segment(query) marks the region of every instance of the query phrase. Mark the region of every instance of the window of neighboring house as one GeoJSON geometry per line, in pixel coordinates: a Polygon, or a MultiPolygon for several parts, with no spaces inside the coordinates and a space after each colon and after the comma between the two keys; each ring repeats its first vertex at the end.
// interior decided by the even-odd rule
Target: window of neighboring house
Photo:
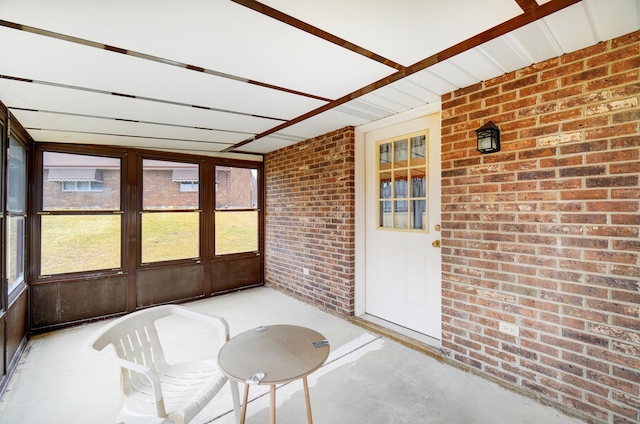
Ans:
{"type": "Polygon", "coordinates": [[[198,181],[181,181],[180,184],[180,191],[183,192],[198,192],[199,190],[199,185],[198,181]]]}
{"type": "Polygon", "coordinates": [[[186,163],[160,160],[142,159],[142,166],[143,173],[141,263],[147,263],[196,258],[200,258],[200,244],[199,175],[199,165],[194,163],[186,163]]]}
{"type": "Polygon", "coordinates": [[[257,182],[257,168],[249,168],[216,166],[216,175],[215,194],[216,198],[215,221],[215,254],[220,255],[259,251],[259,220],[257,182]]]}
{"type": "Polygon", "coordinates": [[[414,230],[425,231],[427,227],[426,217],[427,197],[427,163],[426,159],[427,145],[427,138],[425,133],[418,133],[391,140],[382,141],[378,145],[378,168],[377,172],[379,189],[378,194],[378,228],[384,228],[402,230],[414,230]]]}
{"type": "Polygon", "coordinates": [[[102,191],[103,182],[94,181],[63,181],[62,184],[62,191],[102,191]]]}
{"type": "Polygon", "coordinates": [[[40,276],[59,274],[121,268],[122,213],[121,206],[121,158],[45,151],[42,157],[42,200],[39,214],[41,230],[40,251],[40,276]]]}
{"type": "Polygon", "coordinates": [[[25,281],[24,275],[25,267],[25,227],[26,205],[26,149],[14,136],[10,134],[7,162],[7,195],[6,218],[6,276],[8,283],[8,293],[10,294],[25,281]]]}

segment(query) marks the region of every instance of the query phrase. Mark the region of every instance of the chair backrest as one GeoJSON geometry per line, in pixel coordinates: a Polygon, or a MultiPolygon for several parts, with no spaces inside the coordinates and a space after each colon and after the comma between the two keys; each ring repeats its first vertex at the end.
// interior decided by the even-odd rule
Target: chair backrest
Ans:
{"type": "MultiPolygon", "coordinates": [[[[103,351],[107,346],[111,345],[115,348],[116,356],[122,360],[147,367],[153,370],[156,366],[166,363],[164,354],[159,340],[155,322],[164,317],[171,315],[171,307],[158,306],[153,308],[138,311],[122,317],[106,325],[92,336],[86,343],[87,347],[92,347],[94,351],[90,353],[108,361],[108,356],[114,356],[103,351]]],[[[162,399],[158,399],[148,378],[143,374],[121,366],[122,379],[121,383],[125,397],[134,392],[147,392],[150,397],[155,397],[156,407],[159,416],[166,416],[162,399]]]]}
{"type": "Polygon", "coordinates": [[[167,310],[162,306],[138,311],[122,317],[104,327],[100,332],[95,334],[92,343],[94,349],[101,351],[111,344],[115,347],[118,357],[136,363],[147,366],[164,360],[164,356],[155,325],[156,321],[169,315],[167,310]]]}

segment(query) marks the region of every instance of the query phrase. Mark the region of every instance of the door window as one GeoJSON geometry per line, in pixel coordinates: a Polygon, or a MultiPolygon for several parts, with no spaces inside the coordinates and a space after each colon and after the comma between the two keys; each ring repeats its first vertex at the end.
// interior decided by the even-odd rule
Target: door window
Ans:
{"type": "Polygon", "coordinates": [[[377,172],[378,184],[378,228],[383,228],[413,231],[426,231],[427,225],[427,216],[426,212],[427,202],[427,162],[426,158],[427,146],[427,140],[425,132],[378,142],[378,168],[377,172]]]}

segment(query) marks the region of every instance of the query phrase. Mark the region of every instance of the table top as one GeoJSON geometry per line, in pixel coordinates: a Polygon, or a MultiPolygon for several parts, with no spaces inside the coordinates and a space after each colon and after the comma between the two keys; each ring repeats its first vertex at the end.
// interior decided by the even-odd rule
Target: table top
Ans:
{"type": "Polygon", "coordinates": [[[261,385],[278,384],[295,380],[306,376],[321,367],[327,359],[330,349],[328,345],[314,347],[313,343],[325,340],[323,335],[309,328],[291,325],[274,325],[246,331],[234,337],[221,347],[218,357],[218,364],[221,371],[228,377],[240,382],[244,382],[253,375],[260,372],[266,374],[260,382],[261,385]]]}

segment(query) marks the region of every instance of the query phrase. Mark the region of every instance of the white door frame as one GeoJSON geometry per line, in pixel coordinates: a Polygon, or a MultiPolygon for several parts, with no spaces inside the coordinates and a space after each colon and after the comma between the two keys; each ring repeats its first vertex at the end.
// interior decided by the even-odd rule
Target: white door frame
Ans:
{"type": "Polygon", "coordinates": [[[366,233],[365,229],[366,207],[365,201],[366,197],[365,186],[365,137],[366,133],[441,111],[441,102],[437,101],[420,107],[360,126],[355,128],[355,244],[355,316],[365,315],[366,296],[365,298],[366,284],[365,278],[366,272],[366,262],[365,241],[366,233]]]}

